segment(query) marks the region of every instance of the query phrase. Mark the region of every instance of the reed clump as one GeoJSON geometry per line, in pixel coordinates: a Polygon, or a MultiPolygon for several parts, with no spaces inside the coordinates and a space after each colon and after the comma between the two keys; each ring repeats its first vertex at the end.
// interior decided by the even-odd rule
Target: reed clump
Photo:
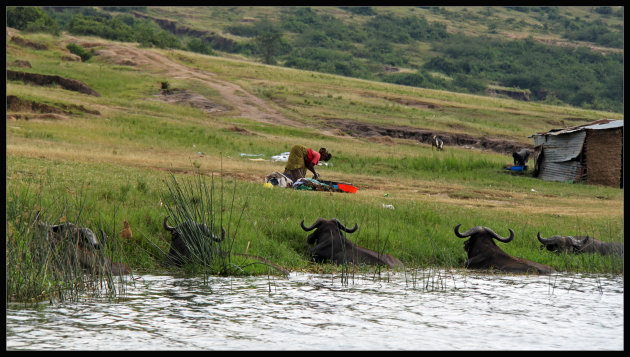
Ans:
{"type": "MultiPolygon", "coordinates": [[[[185,247],[186,254],[171,248],[168,253],[161,250],[164,261],[181,267],[184,272],[200,275],[207,277],[212,275],[229,276],[254,273],[256,265],[262,265],[268,268],[275,268],[284,273],[284,269],[262,257],[235,252],[234,247],[239,225],[247,205],[246,200],[239,212],[235,212],[236,183],[234,183],[231,202],[225,204],[223,182],[219,193],[215,192],[215,186],[214,175],[211,175],[211,181],[209,186],[204,175],[199,172],[194,177],[177,179],[172,173],[165,182],[166,190],[161,200],[164,204],[168,220],[174,223],[173,227],[177,230],[185,247]],[[224,222],[223,213],[227,211],[228,215],[224,222]],[[236,220],[235,227],[231,224],[236,220]],[[233,218],[238,213],[238,218],[233,218]]],[[[271,273],[271,269],[266,269],[267,274],[271,273]]]]}
{"type": "MultiPolygon", "coordinates": [[[[77,202],[72,202],[66,197],[48,197],[27,186],[18,191],[9,191],[7,199],[6,276],[7,300],[11,302],[36,303],[44,301],[54,302],[77,301],[84,298],[103,297],[111,299],[123,294],[130,279],[112,274],[111,264],[104,264],[105,259],[123,260],[120,256],[116,256],[115,239],[108,239],[107,247],[100,251],[86,251],[80,244],[76,235],[66,231],[53,238],[49,224],[69,222],[67,217],[71,217],[73,223],[80,227],[88,227],[84,217],[84,207],[81,198],[86,193],[79,193],[77,202]],[[91,259],[90,269],[85,265],[86,259],[91,259]]],[[[105,235],[101,235],[101,243],[105,245],[105,235]]],[[[103,231],[102,224],[97,231],[103,231]]]]}

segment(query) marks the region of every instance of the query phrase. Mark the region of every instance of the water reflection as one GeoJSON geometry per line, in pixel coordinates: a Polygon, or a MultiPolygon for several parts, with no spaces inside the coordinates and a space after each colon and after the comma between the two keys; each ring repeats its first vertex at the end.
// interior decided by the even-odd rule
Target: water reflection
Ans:
{"type": "Polygon", "coordinates": [[[7,349],[168,350],[247,349],[359,349],[363,350],[396,349],[574,349],[578,350],[623,349],[623,276],[608,276],[569,274],[548,276],[477,275],[441,272],[437,283],[435,275],[395,274],[377,280],[372,276],[354,276],[348,279],[329,275],[291,274],[288,279],[261,277],[200,279],[145,275],[127,290],[127,296],[119,302],[93,301],[32,309],[9,307],[7,311],[7,349]]]}

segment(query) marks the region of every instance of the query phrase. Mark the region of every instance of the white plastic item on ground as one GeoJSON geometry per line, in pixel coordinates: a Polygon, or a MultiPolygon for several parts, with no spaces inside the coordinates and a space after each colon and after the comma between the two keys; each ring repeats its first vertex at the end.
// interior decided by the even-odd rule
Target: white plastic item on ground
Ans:
{"type": "Polygon", "coordinates": [[[274,161],[278,161],[287,162],[290,154],[290,152],[283,152],[283,153],[271,157],[271,160],[274,161]]]}
{"type": "Polygon", "coordinates": [[[389,204],[382,204],[383,208],[386,208],[394,210],[395,209],[393,205],[389,204]]]}

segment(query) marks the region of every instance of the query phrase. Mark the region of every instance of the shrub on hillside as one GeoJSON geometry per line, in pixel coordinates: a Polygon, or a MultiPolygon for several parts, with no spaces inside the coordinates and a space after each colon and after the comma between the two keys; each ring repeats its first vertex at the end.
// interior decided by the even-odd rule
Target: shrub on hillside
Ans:
{"type": "Polygon", "coordinates": [[[86,50],[81,46],[74,43],[69,43],[66,47],[70,52],[74,54],[79,56],[83,62],[87,61],[92,57],[92,53],[86,50]]]}

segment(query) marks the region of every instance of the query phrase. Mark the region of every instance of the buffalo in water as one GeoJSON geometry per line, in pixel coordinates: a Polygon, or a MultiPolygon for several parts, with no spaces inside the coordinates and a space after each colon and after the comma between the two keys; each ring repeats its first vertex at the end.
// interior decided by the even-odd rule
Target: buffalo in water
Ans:
{"type": "MultiPolygon", "coordinates": [[[[69,258],[71,264],[80,266],[82,268],[92,272],[111,272],[112,275],[125,275],[130,273],[129,267],[123,263],[113,262],[108,258],[100,254],[101,244],[92,230],[69,222],[56,225],[51,225],[42,222],[38,222],[39,228],[46,233],[47,240],[56,247],[61,245],[69,258]]],[[[103,242],[105,242],[105,233],[101,230],[103,242]]]]}
{"type": "MultiPolygon", "coordinates": [[[[173,263],[177,266],[181,266],[195,254],[190,248],[194,250],[202,249],[199,241],[195,242],[196,238],[207,239],[213,243],[221,243],[225,238],[226,232],[223,227],[221,237],[218,237],[213,234],[206,224],[187,221],[175,227],[168,226],[169,216],[165,216],[163,223],[164,228],[171,233],[172,239],[168,257],[169,261],[173,263]]],[[[275,263],[265,258],[255,255],[239,253],[231,253],[231,254],[248,258],[255,259],[277,270],[286,275],[290,274],[290,271],[275,263]]],[[[229,254],[217,248],[212,252],[224,256],[229,254]]]]}
{"type": "Polygon", "coordinates": [[[197,247],[199,242],[192,242],[196,239],[190,239],[190,237],[195,237],[203,239],[207,238],[211,240],[211,242],[221,242],[225,237],[225,229],[222,228],[222,234],[220,238],[213,234],[206,224],[193,222],[185,222],[175,227],[168,226],[169,215],[164,218],[163,224],[164,228],[171,233],[171,244],[168,257],[171,262],[178,266],[183,265],[186,260],[190,259],[191,255],[190,247],[197,247]]]}
{"type": "Polygon", "coordinates": [[[499,248],[494,241],[495,239],[504,243],[510,242],[514,238],[514,234],[513,230],[508,228],[511,234],[507,238],[500,236],[491,229],[486,227],[476,226],[463,233],[459,232],[460,223],[454,229],[455,235],[460,238],[466,238],[470,237],[464,244],[464,248],[467,253],[468,257],[465,263],[467,268],[476,269],[494,269],[505,272],[520,273],[525,273],[529,272],[543,274],[548,274],[557,272],[552,267],[509,255],[499,248]]]}
{"type": "Polygon", "coordinates": [[[399,260],[389,254],[382,254],[372,250],[358,246],[345,238],[343,232],[352,233],[358,229],[356,222],[354,227],[350,229],[344,226],[341,222],[336,219],[327,220],[319,217],[316,222],[307,228],[302,220],[301,226],[304,231],[310,231],[316,229],[316,231],[308,235],[307,242],[309,245],[316,244],[310,251],[311,256],[314,261],[321,262],[331,260],[339,265],[348,263],[359,264],[380,265],[392,267],[401,267],[404,265],[399,260]]]}
{"type": "Polygon", "coordinates": [[[589,236],[565,236],[555,235],[549,238],[544,238],[540,236],[540,232],[538,232],[537,237],[539,241],[544,245],[540,248],[545,248],[550,251],[561,253],[597,253],[603,255],[607,255],[611,254],[622,255],[624,254],[624,246],[622,243],[614,242],[605,242],[589,236]]]}

